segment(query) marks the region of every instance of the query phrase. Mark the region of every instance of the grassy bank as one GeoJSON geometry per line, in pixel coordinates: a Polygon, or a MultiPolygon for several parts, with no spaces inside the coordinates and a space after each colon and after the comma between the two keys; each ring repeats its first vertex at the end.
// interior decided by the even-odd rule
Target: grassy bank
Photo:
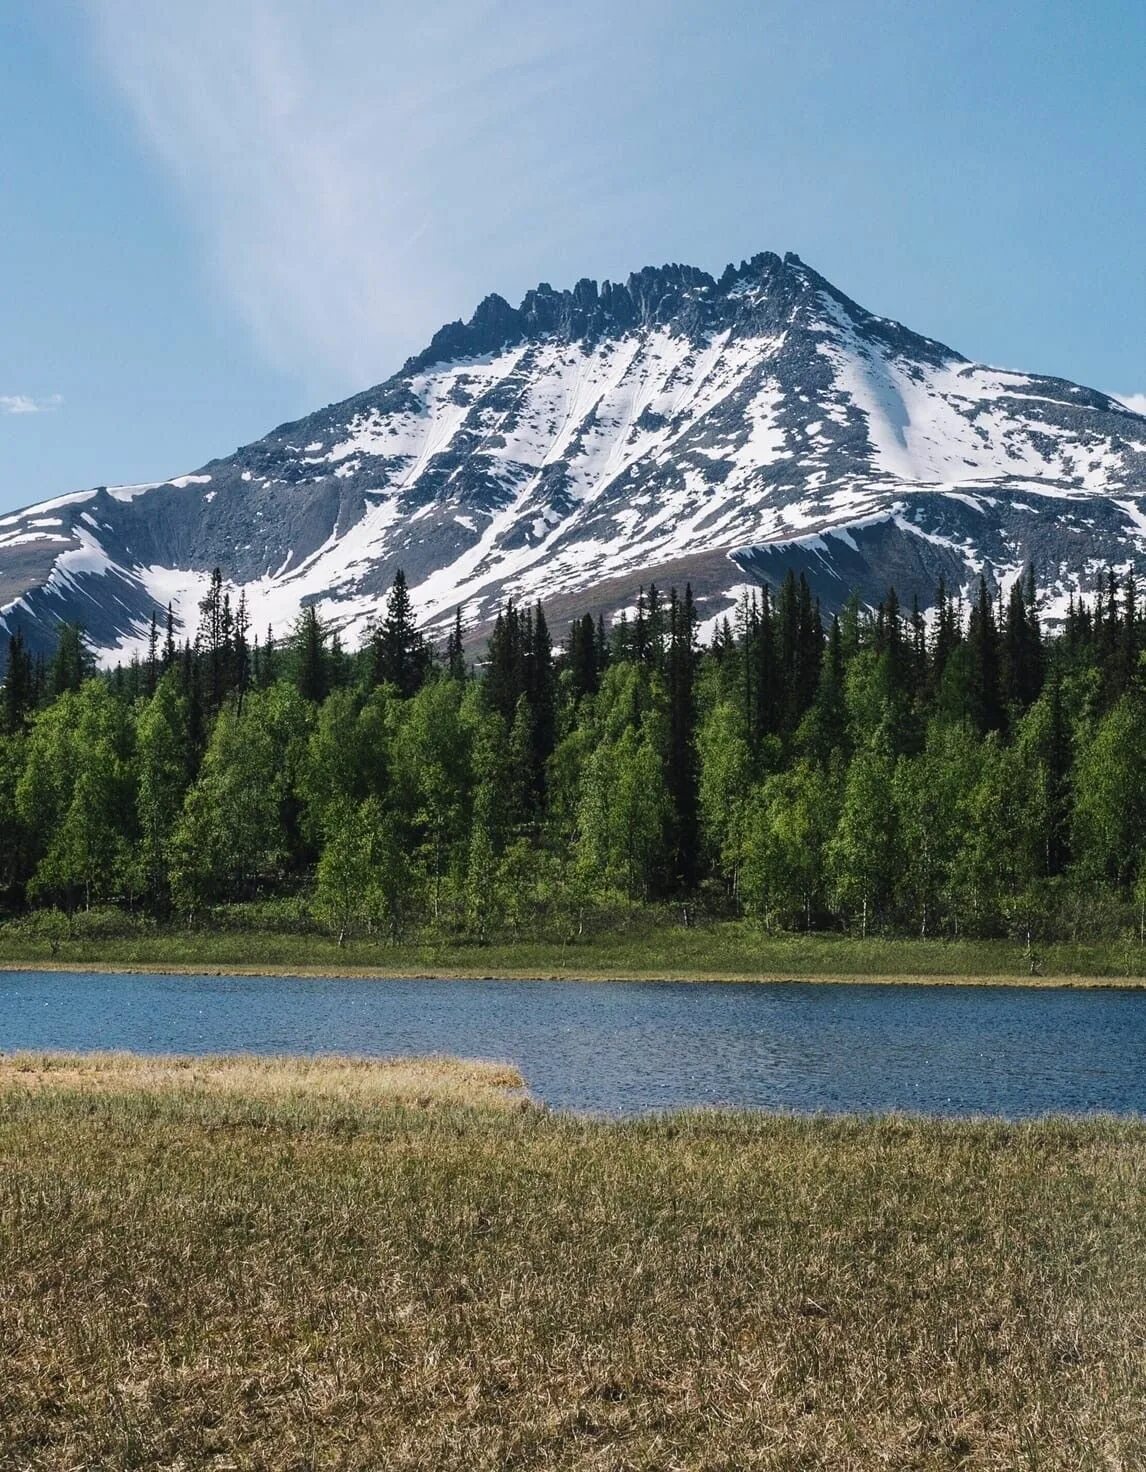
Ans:
{"type": "Polygon", "coordinates": [[[1146,951],[1131,942],[1060,943],[1036,947],[1034,972],[1024,946],[1010,941],[958,941],[848,937],[840,935],[773,935],[747,923],[730,921],[690,926],[645,919],[566,943],[521,940],[487,944],[430,940],[393,944],[358,939],[341,947],[327,935],[303,931],[141,928],[117,934],[85,933],[81,920],[75,933],[47,939],[22,925],[0,926],[0,966],[87,966],[96,968],[249,971],[381,976],[571,977],[597,979],[795,979],[1049,982],[1146,984],[1146,951]]]}
{"type": "Polygon", "coordinates": [[[586,1122],[519,1107],[514,1076],[462,1071],[444,1097],[414,1070],[395,1094],[363,1064],[257,1065],[254,1087],[235,1066],[95,1060],[93,1067],[42,1059],[0,1061],[0,1465],[32,1469],[89,1467],[607,1469],[1131,1468],[1141,1455],[1146,1397],[1146,1126],[1106,1121],[1026,1124],[833,1121],[710,1115],[616,1124],[586,1122]]]}

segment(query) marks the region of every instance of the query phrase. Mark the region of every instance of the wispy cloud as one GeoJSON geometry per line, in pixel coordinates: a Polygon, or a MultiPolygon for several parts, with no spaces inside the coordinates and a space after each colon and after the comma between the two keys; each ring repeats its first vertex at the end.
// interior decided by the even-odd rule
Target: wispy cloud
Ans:
{"type": "Polygon", "coordinates": [[[430,0],[411,6],[365,0],[188,0],[85,0],[100,52],[151,147],[180,188],[212,263],[271,359],[292,372],[313,363],[315,381],[371,382],[394,367],[396,353],[417,348],[448,311],[471,305],[465,255],[493,240],[512,245],[531,230],[553,231],[554,188],[562,179],[562,144],[569,142],[569,97],[593,107],[589,68],[594,50],[608,35],[611,7],[607,0],[586,0],[566,16],[527,0],[430,0]]]}
{"type": "Polygon", "coordinates": [[[41,397],[37,397],[25,394],[0,394],[0,414],[13,416],[30,415],[51,411],[60,407],[63,401],[62,396],[58,394],[41,397]]]}
{"type": "Polygon", "coordinates": [[[1112,395],[1120,402],[1138,414],[1146,415],[1146,393],[1133,393],[1112,395]]]}

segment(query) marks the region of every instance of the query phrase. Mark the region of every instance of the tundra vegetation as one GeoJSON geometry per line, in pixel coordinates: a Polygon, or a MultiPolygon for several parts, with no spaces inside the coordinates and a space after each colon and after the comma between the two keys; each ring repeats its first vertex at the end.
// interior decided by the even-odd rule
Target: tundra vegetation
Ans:
{"type": "Polygon", "coordinates": [[[0,951],[10,959],[87,954],[132,959],[323,963],[352,952],[363,964],[494,955],[551,971],[570,958],[636,971],[655,922],[706,927],[705,972],[753,973],[820,936],[828,970],[851,970],[837,940],[883,944],[886,962],[857,970],[951,972],[940,953],[978,955],[970,971],[1059,967],[1103,974],[1140,972],[1146,918],[1146,619],[1133,578],[1110,575],[1047,636],[1032,576],[1019,578],[1004,601],[982,582],[968,609],[940,588],[933,618],[902,609],[893,590],[875,611],[852,604],[824,621],[805,581],[789,577],[775,595],[764,588],[698,648],[692,595],[645,590],[632,617],[576,620],[555,652],[542,607],[502,609],[476,667],[464,649],[461,611],[444,651],[431,650],[418,631],[400,573],[372,636],[351,654],[308,607],[288,640],[256,639],[216,573],[193,640],[155,626],[146,658],[96,674],[79,629],[65,625],[50,663],[31,660],[18,634],[9,641],[0,714],[0,951]],[[914,961],[892,945],[897,936],[923,943],[914,961]]]}
{"type": "Polygon", "coordinates": [[[1146,1127],[1112,1120],[1005,1122],[773,1117],[705,1112],[615,1123],[549,1114],[524,1100],[515,1071],[492,1065],[12,1055],[0,1060],[0,1465],[45,1472],[81,1467],[702,1469],[1024,1468],[1073,1472],[1139,1465],[1146,1434],[1146,1127]]]}

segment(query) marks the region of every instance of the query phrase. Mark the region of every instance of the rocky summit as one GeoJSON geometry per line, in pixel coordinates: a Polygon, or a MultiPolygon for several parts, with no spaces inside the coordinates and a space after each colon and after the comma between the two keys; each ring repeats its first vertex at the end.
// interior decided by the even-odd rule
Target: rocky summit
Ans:
{"type": "Polygon", "coordinates": [[[872,604],[891,586],[928,606],[941,576],[954,591],[980,578],[1003,587],[1032,564],[1051,620],[1107,567],[1146,569],[1146,420],[1106,394],[1058,379],[986,367],[857,305],[794,255],[761,254],[716,278],[686,265],[644,269],[621,284],[584,280],[566,292],[539,285],[517,307],[490,295],[467,323],[451,323],[387,382],[271,433],[231,456],[162,483],[87,489],[0,518],[0,629],[23,632],[32,648],[50,648],[60,619],[79,621],[105,665],[143,649],[152,618],[172,607],[182,636],[193,636],[210,571],[219,566],[234,597],[244,591],[253,627],[283,633],[308,603],[353,644],[374,620],[396,569],[404,568],[419,615],[430,631],[443,629],[458,605],[476,638],[504,599],[544,600],[552,622],[632,606],[640,584],[691,584],[705,620],[730,612],[747,589],[801,570],[826,610],[856,593],[872,604]]]}

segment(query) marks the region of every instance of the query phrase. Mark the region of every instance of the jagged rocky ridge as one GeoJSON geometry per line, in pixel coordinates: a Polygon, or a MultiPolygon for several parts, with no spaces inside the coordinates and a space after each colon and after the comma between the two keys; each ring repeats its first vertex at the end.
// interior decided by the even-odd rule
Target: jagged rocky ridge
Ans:
{"type": "Polygon", "coordinates": [[[552,620],[632,605],[639,584],[691,581],[706,618],[731,610],[744,588],[803,570],[827,610],[855,591],[875,602],[889,585],[928,604],[941,574],[954,589],[986,576],[1004,585],[1032,562],[1052,615],[1106,566],[1146,568],[1146,420],[1107,395],[1062,380],[988,368],[857,305],[796,257],[763,253],[715,278],[687,265],[642,270],[622,285],[581,280],[571,292],[540,285],[516,308],[491,295],[467,323],[451,323],[387,382],[272,433],[229,457],[162,484],[85,490],[0,519],[0,624],[47,648],[59,618],[80,620],[106,663],[140,649],[152,615],[171,604],[189,634],[211,569],[220,565],[233,589],[245,589],[254,627],[285,631],[302,605],[312,603],[353,642],[370,625],[397,567],[404,568],[425,624],[439,629],[461,603],[476,634],[506,596],[545,600],[552,620]]]}

